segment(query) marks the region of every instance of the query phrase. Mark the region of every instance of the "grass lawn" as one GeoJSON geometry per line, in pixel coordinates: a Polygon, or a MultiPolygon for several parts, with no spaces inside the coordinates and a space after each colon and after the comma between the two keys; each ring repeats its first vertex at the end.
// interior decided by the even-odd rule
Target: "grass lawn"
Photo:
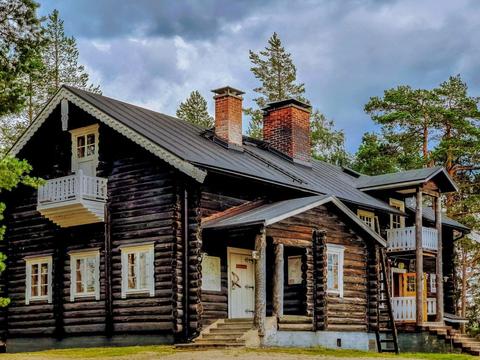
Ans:
{"type": "Polygon", "coordinates": [[[121,347],[51,350],[27,353],[11,354],[2,354],[0,359],[11,360],[37,360],[84,359],[94,359],[103,360],[112,359],[145,360],[165,358],[173,360],[202,360],[206,359],[217,360],[231,359],[244,360],[266,360],[270,359],[293,360],[300,356],[304,358],[312,357],[325,359],[346,358],[353,359],[370,358],[393,359],[424,359],[447,360],[473,360],[477,357],[463,354],[438,354],[416,353],[403,353],[399,356],[384,353],[382,354],[350,350],[333,350],[321,348],[276,348],[254,349],[217,350],[199,351],[179,350],[169,346],[137,346],[132,347],[121,347]]]}

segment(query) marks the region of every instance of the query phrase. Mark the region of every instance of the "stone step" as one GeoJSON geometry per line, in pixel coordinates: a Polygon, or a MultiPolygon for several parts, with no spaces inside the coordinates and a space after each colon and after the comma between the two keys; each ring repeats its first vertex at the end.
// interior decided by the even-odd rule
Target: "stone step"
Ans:
{"type": "Polygon", "coordinates": [[[211,334],[226,334],[237,335],[241,335],[245,332],[244,331],[236,329],[224,328],[211,328],[209,332],[211,334]]]}
{"type": "Polygon", "coordinates": [[[233,330],[234,329],[236,330],[247,331],[253,328],[253,324],[245,323],[228,323],[224,324],[219,324],[217,325],[217,329],[229,329],[233,330]]]}
{"type": "Polygon", "coordinates": [[[202,337],[197,341],[206,341],[204,340],[211,341],[236,341],[243,335],[228,335],[218,334],[220,335],[204,334],[206,335],[202,335],[202,337]]]}
{"type": "Polygon", "coordinates": [[[253,324],[253,319],[249,318],[240,318],[236,319],[225,319],[224,322],[225,323],[227,324],[232,323],[236,324],[241,323],[246,323],[253,324]]]}

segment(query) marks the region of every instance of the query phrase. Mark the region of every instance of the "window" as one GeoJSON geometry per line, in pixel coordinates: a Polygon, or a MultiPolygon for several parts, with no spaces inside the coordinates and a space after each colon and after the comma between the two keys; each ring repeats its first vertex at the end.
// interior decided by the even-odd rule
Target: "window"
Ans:
{"type": "Polygon", "coordinates": [[[71,282],[70,291],[70,300],[73,301],[77,298],[82,297],[95,297],[96,301],[100,299],[99,271],[100,255],[99,250],[91,250],[89,251],[74,252],[70,253],[71,282]]]}
{"type": "Polygon", "coordinates": [[[26,258],[26,285],[25,304],[28,304],[32,301],[45,301],[52,302],[52,291],[51,287],[52,281],[52,256],[44,256],[42,257],[38,257],[26,258]]]}
{"type": "Polygon", "coordinates": [[[369,227],[373,230],[375,231],[375,216],[373,212],[362,210],[359,209],[357,212],[358,217],[369,227]]]}
{"type": "MultiPolygon", "coordinates": [[[[403,216],[391,214],[390,217],[390,228],[393,229],[400,228],[404,228],[405,226],[405,219],[403,216]]],[[[389,202],[390,206],[391,206],[403,212],[405,211],[405,203],[402,201],[396,199],[390,198],[389,202]]]]}
{"type": "Polygon", "coordinates": [[[98,139],[99,133],[98,131],[99,127],[97,123],[96,125],[75,129],[70,131],[72,136],[72,171],[76,172],[80,169],[87,175],[94,177],[98,163],[98,139]]]}
{"type": "Polygon", "coordinates": [[[430,292],[432,293],[436,293],[436,274],[432,273],[430,275],[429,273],[430,287],[430,292]]]}
{"type": "Polygon", "coordinates": [[[121,248],[122,276],[122,298],[125,298],[127,294],[134,293],[149,293],[150,296],[154,296],[154,244],[147,244],[146,245],[126,246],[121,248]]]}
{"type": "Polygon", "coordinates": [[[344,251],[344,247],[339,245],[327,244],[327,292],[332,293],[339,294],[340,297],[343,297],[343,273],[344,251]]]}

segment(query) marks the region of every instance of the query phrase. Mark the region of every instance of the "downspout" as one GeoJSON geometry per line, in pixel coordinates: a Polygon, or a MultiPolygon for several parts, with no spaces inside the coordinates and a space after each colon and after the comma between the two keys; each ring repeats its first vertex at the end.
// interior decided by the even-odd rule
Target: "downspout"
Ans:
{"type": "Polygon", "coordinates": [[[188,192],[186,186],[184,185],[183,193],[182,216],[182,227],[183,253],[183,267],[184,265],[183,274],[183,286],[184,290],[183,297],[183,325],[184,341],[188,340],[189,334],[189,278],[189,237],[188,208],[188,192]]]}

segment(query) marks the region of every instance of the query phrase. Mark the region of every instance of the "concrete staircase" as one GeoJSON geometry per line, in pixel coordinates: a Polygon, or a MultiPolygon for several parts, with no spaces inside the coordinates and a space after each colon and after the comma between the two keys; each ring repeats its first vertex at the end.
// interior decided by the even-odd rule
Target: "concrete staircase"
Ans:
{"type": "Polygon", "coordinates": [[[200,335],[191,343],[175,345],[178,348],[192,348],[196,349],[213,348],[238,347],[243,347],[246,345],[245,334],[253,328],[253,319],[223,319],[217,321],[202,331],[200,335]]]}
{"type": "Polygon", "coordinates": [[[313,331],[313,317],[304,316],[288,315],[284,315],[278,319],[278,331],[313,331]]]}
{"type": "Polygon", "coordinates": [[[457,348],[461,348],[462,352],[477,356],[480,356],[480,340],[472,338],[465,334],[460,333],[460,331],[456,330],[449,326],[437,325],[427,326],[426,330],[428,330],[430,334],[436,335],[438,337],[457,348]]]}

